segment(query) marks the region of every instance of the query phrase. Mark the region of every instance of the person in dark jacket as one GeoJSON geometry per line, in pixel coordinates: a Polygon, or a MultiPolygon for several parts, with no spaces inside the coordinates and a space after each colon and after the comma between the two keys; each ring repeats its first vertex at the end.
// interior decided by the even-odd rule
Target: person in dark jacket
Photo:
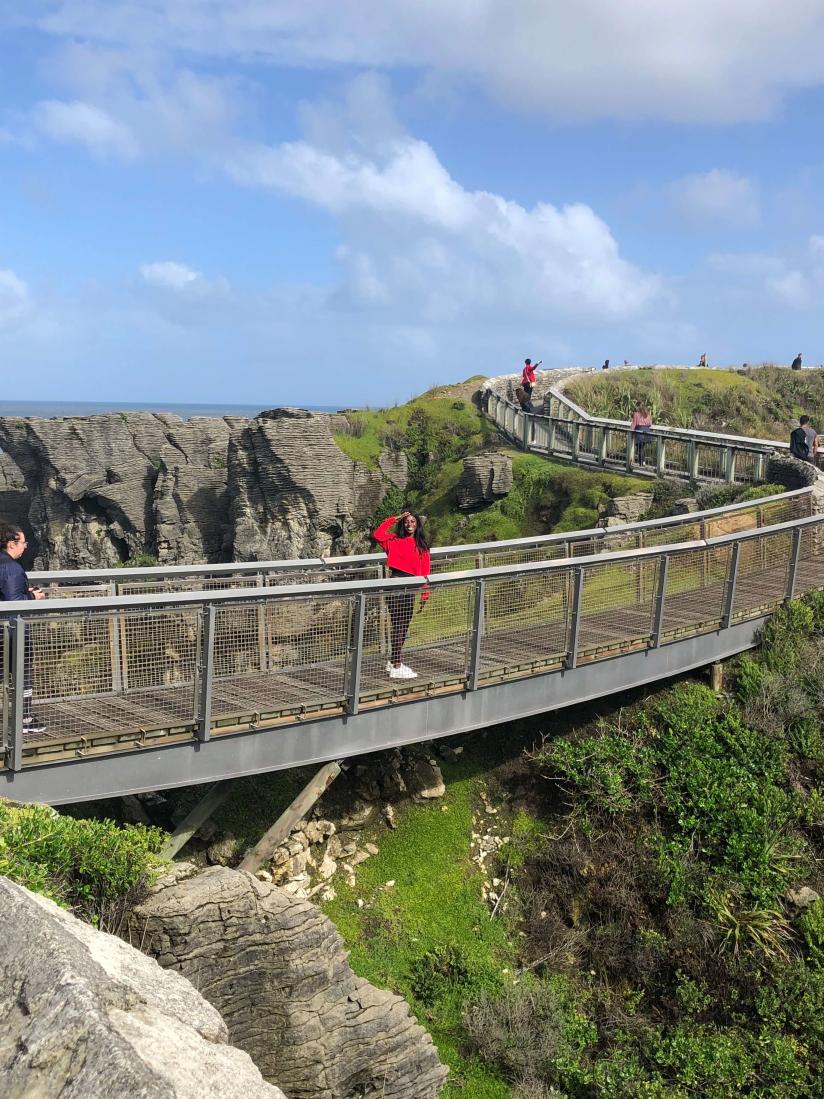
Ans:
{"type": "Polygon", "coordinates": [[[802,415],[799,420],[799,426],[792,431],[790,437],[789,447],[791,455],[799,460],[806,461],[810,460],[810,451],[809,442],[806,429],[810,422],[808,416],[802,415]]]}
{"type": "Polygon", "coordinates": [[[802,370],[802,353],[798,353],[791,365],[791,370],[802,370]]]}
{"type": "MultiPolygon", "coordinates": [[[[38,600],[45,598],[41,588],[30,586],[26,572],[19,560],[27,547],[26,537],[20,526],[0,520],[0,597],[3,601],[38,600]]],[[[30,635],[26,635],[24,654],[23,713],[23,732],[45,733],[46,725],[32,714],[33,679],[33,648],[30,635]]]]}

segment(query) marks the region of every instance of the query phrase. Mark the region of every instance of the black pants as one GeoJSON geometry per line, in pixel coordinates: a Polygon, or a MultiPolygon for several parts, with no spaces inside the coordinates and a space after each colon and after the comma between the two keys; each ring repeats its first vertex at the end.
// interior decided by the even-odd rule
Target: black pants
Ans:
{"type": "MultiPolygon", "coordinates": [[[[392,593],[387,599],[387,607],[390,619],[391,629],[391,662],[396,665],[401,662],[401,652],[414,611],[415,595],[414,591],[392,593]]],[[[401,577],[409,575],[391,568],[390,573],[392,577],[401,577]]]]}

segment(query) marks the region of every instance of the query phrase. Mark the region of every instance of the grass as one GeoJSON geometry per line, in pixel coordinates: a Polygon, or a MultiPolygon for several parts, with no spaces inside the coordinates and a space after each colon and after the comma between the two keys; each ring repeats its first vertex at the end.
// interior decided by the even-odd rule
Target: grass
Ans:
{"type": "Polygon", "coordinates": [[[335,884],[338,896],[323,907],[346,940],[353,969],[376,985],[396,991],[407,999],[416,1015],[432,1035],[441,1056],[451,1071],[445,1095],[461,1094],[466,1099],[503,1099],[510,1091],[500,1075],[461,1051],[461,1015],[465,1002],[484,992],[494,992],[504,987],[515,954],[504,919],[492,919],[481,897],[481,873],[471,860],[470,839],[473,828],[473,804],[482,783],[477,756],[442,765],[448,792],[438,804],[411,805],[399,818],[396,831],[380,834],[380,854],[358,867],[356,887],[335,884]],[[356,906],[359,898],[365,902],[363,909],[356,906]]]}

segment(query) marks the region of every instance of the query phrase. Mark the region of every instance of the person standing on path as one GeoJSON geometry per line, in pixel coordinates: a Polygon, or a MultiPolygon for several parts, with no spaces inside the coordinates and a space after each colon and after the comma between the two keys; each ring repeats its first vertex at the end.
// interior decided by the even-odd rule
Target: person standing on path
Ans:
{"type": "MultiPolygon", "coordinates": [[[[4,601],[29,600],[42,600],[45,596],[41,589],[30,585],[25,571],[19,560],[27,547],[26,536],[20,527],[10,522],[0,521],[0,598],[4,601]]],[[[33,687],[33,646],[30,634],[27,630],[24,649],[23,716],[23,732],[41,733],[46,731],[46,725],[35,717],[32,711],[33,687]]]]}
{"type": "Polygon", "coordinates": [[[801,417],[808,422],[800,424],[803,428],[808,444],[808,456],[807,460],[817,466],[817,457],[819,450],[819,436],[811,424],[808,417],[801,417]]]}
{"type": "Polygon", "coordinates": [[[531,401],[533,389],[535,381],[535,372],[537,368],[541,366],[542,360],[532,365],[531,358],[526,358],[522,374],[521,386],[524,390],[530,403],[531,401]]]}
{"type": "MultiPolygon", "coordinates": [[[[407,510],[396,516],[388,517],[374,532],[373,537],[387,554],[387,566],[392,577],[428,576],[430,568],[430,551],[421,519],[416,513],[407,510]]],[[[416,679],[418,674],[401,661],[401,652],[414,611],[415,590],[403,590],[389,595],[386,600],[391,626],[391,654],[386,666],[386,673],[393,679],[416,679]]],[[[420,609],[422,610],[429,597],[429,592],[425,587],[421,593],[420,609]]]]}
{"type": "Polygon", "coordinates": [[[635,461],[643,465],[646,444],[651,437],[651,427],[652,423],[651,416],[644,402],[639,400],[636,404],[631,424],[631,429],[635,437],[635,461]]]}
{"type": "Polygon", "coordinates": [[[798,353],[794,360],[792,361],[791,368],[793,370],[802,370],[802,353],[798,353]]]}
{"type": "Polygon", "coordinates": [[[810,422],[808,415],[802,415],[799,419],[799,425],[791,432],[789,444],[790,454],[797,459],[803,461],[810,461],[810,451],[809,438],[807,429],[810,422]]]}

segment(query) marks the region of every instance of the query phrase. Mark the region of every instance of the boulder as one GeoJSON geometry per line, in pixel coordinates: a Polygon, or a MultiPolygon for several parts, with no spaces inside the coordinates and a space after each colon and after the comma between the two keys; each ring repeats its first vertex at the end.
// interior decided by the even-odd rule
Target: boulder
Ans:
{"type": "Polygon", "coordinates": [[[503,452],[463,458],[463,470],[456,489],[456,497],[459,508],[469,508],[492,502],[507,495],[512,487],[512,458],[503,452]]]}
{"type": "Polygon", "coordinates": [[[129,928],[135,941],[163,965],[190,978],[227,1020],[231,1041],[249,1053],[267,1079],[280,1085],[292,1099],[343,1099],[354,1096],[364,1099],[436,1099],[446,1075],[430,1037],[417,1023],[402,997],[376,988],[351,972],[341,937],[330,921],[314,906],[244,872],[215,866],[198,875],[179,865],[133,913],[129,928]]]}
{"type": "Polygon", "coordinates": [[[219,1014],[182,975],[167,970],[120,939],[86,925],[50,901],[0,877],[0,909],[3,913],[3,933],[0,939],[0,1069],[3,1099],[116,1099],[121,1096],[144,1099],[284,1099],[282,1091],[264,1081],[248,1054],[227,1044],[227,1026],[219,1014]]]}
{"type": "Polygon", "coordinates": [[[606,528],[638,522],[648,513],[652,505],[653,499],[653,493],[636,493],[623,496],[615,497],[602,507],[599,525],[606,528]]]}
{"type": "Polygon", "coordinates": [[[766,479],[768,483],[783,485],[788,490],[802,488],[815,484],[818,478],[818,470],[811,463],[797,459],[787,454],[779,452],[774,452],[769,457],[767,462],[766,479]]]}

